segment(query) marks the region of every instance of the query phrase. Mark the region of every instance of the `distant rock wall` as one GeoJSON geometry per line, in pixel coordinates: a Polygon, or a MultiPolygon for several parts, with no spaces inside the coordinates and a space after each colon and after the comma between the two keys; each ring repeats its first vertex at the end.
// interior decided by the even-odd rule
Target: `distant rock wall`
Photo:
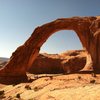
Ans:
{"type": "Polygon", "coordinates": [[[29,70],[30,73],[37,74],[45,73],[52,74],[57,73],[55,74],[60,73],[70,73],[78,71],[82,69],[82,67],[83,69],[86,63],[86,55],[87,53],[85,51],[81,50],[69,50],[71,51],[67,51],[61,54],[50,54],[42,53],[44,54],[39,54],[35,61],[33,63],[29,70]]]}

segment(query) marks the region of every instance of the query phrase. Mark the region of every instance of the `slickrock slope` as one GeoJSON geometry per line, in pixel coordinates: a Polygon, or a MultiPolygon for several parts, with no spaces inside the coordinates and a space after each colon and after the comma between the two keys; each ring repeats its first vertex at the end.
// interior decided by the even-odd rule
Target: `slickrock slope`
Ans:
{"type": "Polygon", "coordinates": [[[84,73],[86,74],[78,73],[80,74],[76,74],[62,75],[61,74],[55,75],[51,74],[41,75],[29,75],[27,76],[33,78],[33,81],[28,83],[22,83],[15,85],[16,84],[6,86],[2,86],[0,89],[0,100],[100,100],[100,74],[97,74],[96,77],[94,77],[90,74],[88,73],[84,73]]]}
{"type": "Polygon", "coordinates": [[[95,69],[93,70],[97,71],[95,70],[100,71],[100,36],[100,18],[98,17],[73,17],[69,18],[61,18],[51,22],[43,25],[36,28],[29,39],[21,46],[17,48],[17,49],[12,55],[9,62],[5,67],[0,70],[0,80],[4,80],[4,81],[8,80],[15,81],[27,80],[26,72],[31,66],[38,55],[41,47],[43,44],[49,37],[50,36],[56,32],[62,30],[71,30],[75,31],[79,38],[83,46],[88,52],[90,55],[92,61],[91,66],[95,69]]]}
{"type": "Polygon", "coordinates": [[[59,73],[70,73],[78,71],[82,69],[82,67],[83,69],[86,63],[86,55],[87,55],[86,51],[82,50],[69,50],[71,51],[67,51],[60,54],[46,54],[48,53],[39,54],[35,61],[34,62],[29,70],[29,72],[36,74],[40,74],[43,73],[41,74],[50,73],[48,74],[52,73],[50,74],[59,73]]]}

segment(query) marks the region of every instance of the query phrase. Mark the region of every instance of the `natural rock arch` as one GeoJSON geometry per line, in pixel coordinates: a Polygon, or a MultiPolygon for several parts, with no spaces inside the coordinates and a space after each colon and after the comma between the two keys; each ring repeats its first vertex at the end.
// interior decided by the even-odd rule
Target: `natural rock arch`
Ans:
{"type": "Polygon", "coordinates": [[[9,62],[8,63],[5,67],[0,70],[0,76],[1,80],[5,80],[9,79],[15,81],[15,80],[18,81],[18,80],[21,81],[23,77],[23,79],[27,79],[26,72],[30,67],[32,63],[33,63],[37,56],[39,52],[40,48],[43,44],[49,37],[51,35],[56,32],[60,30],[71,30],[75,31],[79,38],[83,46],[87,50],[91,57],[93,62],[92,66],[94,66],[94,69],[100,69],[100,51],[99,53],[100,47],[100,30],[99,32],[100,24],[100,20],[96,17],[73,17],[71,18],[61,18],[51,22],[43,25],[36,28],[29,39],[21,46],[17,48],[17,49],[12,55],[9,62]]]}

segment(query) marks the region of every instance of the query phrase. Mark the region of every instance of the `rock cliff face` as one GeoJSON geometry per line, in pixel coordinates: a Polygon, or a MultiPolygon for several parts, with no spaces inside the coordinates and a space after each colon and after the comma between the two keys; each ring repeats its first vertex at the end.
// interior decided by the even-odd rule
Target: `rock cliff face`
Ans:
{"type": "Polygon", "coordinates": [[[92,61],[91,65],[94,69],[95,70],[100,70],[100,36],[100,18],[99,16],[97,17],[79,17],[65,18],[61,18],[51,22],[43,25],[36,28],[29,39],[21,46],[17,48],[17,49],[12,55],[9,62],[5,67],[0,70],[0,76],[1,80],[11,79],[12,80],[19,80],[19,81],[23,79],[25,80],[27,79],[26,72],[30,67],[33,63],[37,56],[38,56],[40,48],[43,44],[49,37],[50,36],[56,32],[62,30],[71,30],[75,31],[79,38],[83,46],[88,52],[90,54],[91,60],[92,61]]]}
{"type": "Polygon", "coordinates": [[[67,51],[63,53],[59,54],[50,54],[42,53],[44,54],[39,54],[35,61],[33,63],[30,69],[29,70],[30,73],[38,74],[45,73],[51,74],[58,73],[69,73],[78,71],[82,69],[82,67],[83,69],[86,63],[86,52],[82,50],[69,50],[71,51],[67,51]]]}

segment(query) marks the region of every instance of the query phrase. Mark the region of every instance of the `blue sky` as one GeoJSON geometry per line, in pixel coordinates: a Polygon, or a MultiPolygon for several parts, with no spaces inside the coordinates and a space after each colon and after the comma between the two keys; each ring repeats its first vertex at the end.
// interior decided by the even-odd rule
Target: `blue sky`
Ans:
{"type": "MultiPolygon", "coordinates": [[[[52,21],[58,18],[66,17],[79,16],[93,16],[100,15],[100,0],[0,0],[0,57],[10,57],[12,53],[13,52],[15,51],[17,47],[23,44],[30,36],[33,31],[36,27],[48,22],[52,21]]],[[[78,38],[75,33],[76,32],[70,31],[59,31],[50,37],[44,45],[42,46],[41,51],[42,52],[54,53],[58,53],[62,52],[66,50],[75,49],[80,49],[82,48],[78,38]]]]}

